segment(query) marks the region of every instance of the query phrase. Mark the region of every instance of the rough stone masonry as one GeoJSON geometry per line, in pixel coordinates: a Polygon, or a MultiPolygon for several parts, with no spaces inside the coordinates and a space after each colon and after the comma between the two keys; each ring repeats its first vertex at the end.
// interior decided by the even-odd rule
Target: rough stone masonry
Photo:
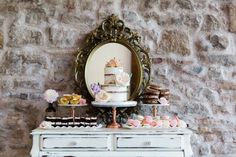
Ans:
{"type": "MultiPolygon", "coordinates": [[[[72,93],[74,88],[74,70],[75,50],[82,45],[85,35],[97,27],[105,17],[113,13],[118,15],[128,26],[142,35],[142,44],[149,48],[152,61],[152,80],[171,90],[171,105],[160,110],[161,114],[168,113],[176,113],[189,124],[194,133],[191,140],[195,156],[214,157],[231,157],[236,155],[236,4],[234,0],[0,0],[0,157],[28,157],[32,141],[30,134],[31,130],[37,127],[45,115],[46,102],[42,98],[42,93],[49,88],[55,89],[62,93],[72,93]]],[[[143,108],[139,111],[149,115],[150,110],[143,108]]]]}

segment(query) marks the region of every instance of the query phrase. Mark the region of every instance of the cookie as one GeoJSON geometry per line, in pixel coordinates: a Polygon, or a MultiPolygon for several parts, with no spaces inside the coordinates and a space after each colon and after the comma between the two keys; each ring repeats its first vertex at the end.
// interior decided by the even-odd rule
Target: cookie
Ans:
{"type": "Polygon", "coordinates": [[[142,98],[145,99],[159,99],[159,95],[143,95],[142,98]]]}
{"type": "Polygon", "coordinates": [[[159,98],[164,97],[168,100],[169,98],[170,93],[169,89],[164,89],[160,91],[160,93],[159,98]]]}
{"type": "Polygon", "coordinates": [[[158,100],[160,99],[145,99],[144,98],[143,103],[148,104],[156,104],[160,102],[158,100]]]}
{"type": "Polygon", "coordinates": [[[158,90],[162,89],[159,85],[151,83],[148,85],[148,86],[153,89],[156,90],[158,90]]]}

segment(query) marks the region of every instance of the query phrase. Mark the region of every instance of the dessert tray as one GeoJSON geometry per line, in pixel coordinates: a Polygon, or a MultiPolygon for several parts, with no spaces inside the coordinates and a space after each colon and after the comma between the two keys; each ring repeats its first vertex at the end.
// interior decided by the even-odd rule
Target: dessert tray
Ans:
{"type": "Polygon", "coordinates": [[[80,126],[75,124],[74,126],[55,126],[53,122],[43,121],[39,126],[39,128],[44,129],[98,129],[103,127],[101,124],[88,126],[80,126]]]}
{"type": "Polygon", "coordinates": [[[46,119],[41,123],[39,127],[42,128],[48,129],[61,128],[67,129],[78,128],[100,128],[103,126],[97,123],[97,117],[53,117],[49,116],[44,118],[46,119]]]}

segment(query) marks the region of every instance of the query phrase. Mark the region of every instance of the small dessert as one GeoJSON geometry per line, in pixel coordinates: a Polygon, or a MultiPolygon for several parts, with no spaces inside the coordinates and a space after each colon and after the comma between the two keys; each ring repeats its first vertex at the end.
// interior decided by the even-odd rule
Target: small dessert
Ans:
{"type": "Polygon", "coordinates": [[[59,99],[59,104],[65,105],[69,104],[69,100],[67,98],[63,97],[59,99]]]}
{"type": "Polygon", "coordinates": [[[80,99],[79,103],[83,105],[86,104],[86,99],[80,98],[80,99]]]}
{"type": "Polygon", "coordinates": [[[173,127],[177,127],[178,125],[178,123],[176,119],[172,119],[171,121],[170,119],[170,126],[173,127]]]}
{"type": "Polygon", "coordinates": [[[79,104],[80,100],[76,99],[71,99],[70,102],[70,104],[77,105],[75,104],[79,104]]]}
{"type": "Polygon", "coordinates": [[[178,127],[183,128],[187,128],[187,126],[186,122],[182,121],[184,120],[179,120],[179,122],[178,127]]]}
{"type": "Polygon", "coordinates": [[[164,106],[168,106],[169,105],[167,99],[165,97],[161,97],[159,100],[159,103],[164,106]]]}
{"type": "Polygon", "coordinates": [[[62,105],[66,105],[69,104],[73,105],[82,104],[86,104],[86,100],[81,97],[83,96],[76,94],[72,93],[74,94],[63,94],[63,96],[59,99],[58,103],[62,105]]]}
{"type": "Polygon", "coordinates": [[[169,100],[169,97],[170,93],[169,89],[163,89],[161,90],[160,91],[160,95],[159,96],[160,98],[164,97],[165,99],[169,100]]]}
{"type": "Polygon", "coordinates": [[[164,120],[162,121],[163,123],[162,127],[163,125],[163,128],[170,128],[170,121],[168,120],[164,120]]]}

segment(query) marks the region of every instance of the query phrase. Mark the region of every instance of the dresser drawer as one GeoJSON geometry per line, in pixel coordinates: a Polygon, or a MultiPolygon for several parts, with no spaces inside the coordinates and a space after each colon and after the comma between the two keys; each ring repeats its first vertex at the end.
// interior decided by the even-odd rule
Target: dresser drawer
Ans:
{"type": "Polygon", "coordinates": [[[96,149],[103,150],[107,150],[108,137],[106,136],[92,136],[94,135],[88,136],[84,135],[78,136],[70,136],[64,135],[62,136],[42,136],[41,139],[42,140],[41,145],[41,149],[45,150],[58,149],[84,149],[91,150],[96,149]]]}
{"type": "Polygon", "coordinates": [[[163,136],[161,135],[157,136],[153,135],[153,136],[144,135],[144,136],[123,136],[117,137],[117,149],[122,148],[120,149],[143,148],[152,148],[169,149],[181,149],[182,139],[181,141],[181,136],[163,136]]]}

